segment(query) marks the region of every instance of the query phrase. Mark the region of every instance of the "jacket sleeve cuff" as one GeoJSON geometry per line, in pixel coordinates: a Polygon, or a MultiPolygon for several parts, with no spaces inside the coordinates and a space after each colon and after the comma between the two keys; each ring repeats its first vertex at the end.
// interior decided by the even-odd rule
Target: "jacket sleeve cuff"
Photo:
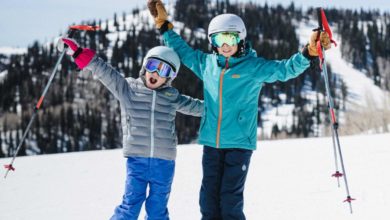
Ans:
{"type": "Polygon", "coordinates": [[[309,44],[305,45],[303,49],[302,50],[302,55],[307,58],[307,59],[311,61],[316,59],[318,57],[316,56],[312,56],[309,54],[308,45],[309,44]]]}
{"type": "Polygon", "coordinates": [[[96,69],[98,60],[99,58],[97,54],[94,55],[94,56],[88,64],[83,70],[88,70],[94,73],[96,69]]]}
{"type": "Polygon", "coordinates": [[[159,31],[161,35],[165,33],[167,31],[173,29],[173,24],[167,20],[166,20],[160,28],[159,31]]]}

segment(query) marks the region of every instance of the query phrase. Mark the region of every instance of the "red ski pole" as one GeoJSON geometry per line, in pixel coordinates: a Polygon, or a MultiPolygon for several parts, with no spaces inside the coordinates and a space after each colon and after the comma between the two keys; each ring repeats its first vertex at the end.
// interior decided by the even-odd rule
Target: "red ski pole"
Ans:
{"type": "MultiPolygon", "coordinates": [[[[52,71],[51,75],[47,84],[35,107],[31,118],[18,145],[11,161],[10,164],[4,165],[5,169],[7,170],[4,177],[5,179],[10,171],[15,171],[13,164],[16,158],[18,153],[20,150],[27,135],[36,116],[42,104],[46,94],[48,90],[51,85],[54,78],[56,74],[56,72],[66,52],[66,49],[62,52],[61,52],[60,56],[55,65],[52,71]]],[[[76,31],[94,31],[99,30],[99,26],[78,25],[74,25],[76,26],[69,26],[68,37],[72,38],[76,31]]],[[[66,44],[65,48],[67,48],[66,44]]]]}
{"type": "MultiPolygon", "coordinates": [[[[335,114],[334,107],[333,99],[331,95],[326,64],[325,51],[321,44],[320,39],[317,42],[317,48],[319,55],[320,62],[320,66],[324,78],[326,90],[328,98],[328,105],[330,113],[330,116],[332,124],[332,132],[333,144],[335,153],[336,167],[336,172],[332,176],[337,178],[343,177],[345,184],[346,189],[347,197],[344,201],[349,203],[350,211],[353,214],[352,206],[351,202],[356,199],[351,197],[348,185],[347,177],[344,164],[340,143],[339,138],[338,129],[339,125],[335,114]],[[336,145],[337,145],[338,154],[342,170],[342,174],[338,171],[336,145]]],[[[324,11],[322,8],[318,8],[318,18],[319,26],[317,30],[320,36],[320,32],[325,31],[328,35],[332,43],[333,43],[337,46],[336,42],[332,38],[332,33],[329,25],[324,11]]]]}

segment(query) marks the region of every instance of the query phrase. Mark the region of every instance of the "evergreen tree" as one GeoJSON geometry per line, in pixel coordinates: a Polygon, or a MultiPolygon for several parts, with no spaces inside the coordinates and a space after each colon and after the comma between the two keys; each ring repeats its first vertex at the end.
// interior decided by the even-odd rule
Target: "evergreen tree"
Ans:
{"type": "Polygon", "coordinates": [[[14,141],[13,138],[12,133],[10,130],[8,133],[9,137],[8,135],[8,157],[12,157],[16,148],[14,145],[14,141]]]}
{"type": "Polygon", "coordinates": [[[113,17],[114,23],[113,24],[115,28],[116,26],[116,31],[119,31],[119,25],[117,17],[117,15],[118,14],[114,13],[114,19],[113,17]]]}
{"type": "MultiPolygon", "coordinates": [[[[21,136],[20,132],[22,132],[22,130],[20,126],[21,125],[19,125],[16,130],[16,139],[15,148],[16,146],[15,151],[16,149],[19,145],[21,141],[21,136]]],[[[27,144],[23,143],[18,153],[19,156],[25,156],[26,154],[26,145],[27,144]]]]}
{"type": "Polygon", "coordinates": [[[3,151],[3,137],[1,129],[0,131],[0,158],[6,157],[5,156],[5,155],[3,151]]]}
{"type": "Polygon", "coordinates": [[[107,124],[107,129],[105,133],[105,147],[109,149],[113,149],[116,148],[117,143],[116,142],[116,132],[115,134],[116,129],[115,122],[115,118],[112,120],[108,119],[107,124]]]}
{"type": "MultiPolygon", "coordinates": [[[[42,153],[62,151],[73,151],[98,148],[103,145],[110,148],[120,147],[120,125],[116,103],[106,109],[107,103],[111,103],[114,98],[100,83],[96,83],[82,74],[76,74],[76,65],[67,57],[61,62],[61,68],[44,102],[45,111],[39,114],[32,128],[32,135],[28,138],[35,138],[42,153]],[[90,109],[86,112],[84,103],[88,103],[90,109]],[[108,128],[101,125],[108,124],[108,128]]],[[[285,59],[300,49],[295,22],[305,19],[309,16],[316,16],[314,8],[304,12],[292,3],[286,8],[265,4],[248,3],[242,4],[227,0],[212,1],[208,0],[176,0],[174,19],[185,24],[186,31],[180,29],[180,34],[193,48],[212,53],[207,37],[199,39],[199,33],[207,33],[208,24],[213,17],[221,13],[235,13],[242,17],[247,27],[247,41],[251,43],[258,55],[267,59],[285,59]]],[[[364,69],[375,84],[390,91],[390,15],[370,10],[351,10],[327,9],[328,20],[342,38],[341,50],[343,58],[351,62],[355,68],[364,69]]],[[[47,73],[51,71],[59,55],[53,44],[42,45],[35,41],[24,55],[11,55],[5,63],[0,54],[0,71],[6,70],[8,74],[0,83],[0,115],[16,112],[17,106],[22,106],[23,117],[30,116],[37,100],[48,80],[47,73]],[[19,92],[20,100],[14,99],[19,92]]],[[[318,63],[313,63],[313,68],[308,69],[298,78],[282,83],[267,84],[263,88],[260,98],[259,113],[272,104],[277,107],[281,104],[295,104],[293,130],[287,134],[293,136],[317,135],[312,131],[325,124],[329,124],[327,103],[324,97],[326,94],[323,80],[319,74],[318,63]],[[311,84],[311,89],[317,93],[317,98],[313,104],[300,95],[304,86],[309,80],[311,84]],[[306,111],[307,107],[314,104],[313,113],[306,111]],[[280,98],[282,94],[286,96],[285,100],[280,98]]],[[[127,30],[127,36],[110,43],[114,46],[109,49],[110,39],[115,33],[110,33],[107,19],[101,31],[76,34],[75,38],[82,46],[96,49],[98,55],[127,77],[138,78],[143,58],[149,49],[161,43],[159,34],[148,23],[145,19],[139,19],[141,28],[132,24],[128,26],[118,24],[123,23],[129,24],[124,12],[121,18],[114,14],[114,30],[127,30]]],[[[203,99],[203,83],[184,65],[173,85],[182,93],[203,99]]],[[[188,143],[197,137],[198,118],[178,114],[176,125],[179,143],[188,143]]],[[[344,108],[348,93],[345,83],[336,78],[328,66],[331,86],[336,108],[344,108]]],[[[3,149],[15,145],[16,134],[3,128],[3,149]]],[[[132,11],[133,16],[140,16],[138,8],[132,11]]],[[[21,127],[25,127],[28,120],[23,118],[21,127]]],[[[262,125],[262,118],[258,117],[259,125],[262,125]]],[[[16,122],[9,127],[14,128],[18,126],[16,122]]],[[[102,25],[100,19],[97,24],[102,25]]],[[[93,20],[90,24],[96,24],[93,20]]]]}

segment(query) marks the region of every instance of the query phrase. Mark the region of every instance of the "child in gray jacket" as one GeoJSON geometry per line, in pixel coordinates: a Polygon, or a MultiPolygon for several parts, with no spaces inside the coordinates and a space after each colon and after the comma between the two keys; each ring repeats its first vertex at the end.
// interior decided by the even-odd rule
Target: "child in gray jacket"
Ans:
{"type": "Polygon", "coordinates": [[[137,219],[143,202],[146,200],[145,206],[147,214],[146,219],[169,219],[167,205],[174,174],[177,140],[175,129],[175,119],[176,111],[186,114],[197,116],[201,116],[203,112],[203,101],[179,94],[178,90],[170,86],[180,67],[180,60],[177,54],[172,49],[162,46],[152,48],[147,54],[144,59],[139,78],[125,78],[111,66],[95,55],[95,51],[87,48],[81,48],[74,40],[62,37],[60,45],[66,44],[69,48],[67,53],[72,56],[80,69],[86,69],[92,71],[120,102],[123,136],[123,152],[127,160],[127,179],[122,204],[116,207],[115,212],[111,219],[137,219]],[[148,184],[150,189],[146,199],[146,191],[148,184]]]}

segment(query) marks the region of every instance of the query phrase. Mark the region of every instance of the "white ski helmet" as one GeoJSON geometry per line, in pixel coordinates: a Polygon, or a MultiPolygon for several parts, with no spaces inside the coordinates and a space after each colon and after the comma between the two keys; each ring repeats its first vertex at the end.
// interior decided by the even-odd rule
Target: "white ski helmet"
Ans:
{"type": "MultiPolygon", "coordinates": [[[[171,65],[171,66],[177,74],[180,68],[180,59],[176,52],[172,49],[168,47],[164,46],[157,46],[149,50],[144,58],[142,67],[144,70],[147,60],[150,58],[156,58],[161,60],[171,65]]],[[[175,79],[173,78],[169,79],[171,80],[175,79]]]]}
{"type": "Polygon", "coordinates": [[[213,18],[210,23],[208,29],[208,37],[210,44],[211,42],[211,35],[215,33],[224,32],[238,32],[241,40],[245,40],[247,34],[245,25],[242,19],[238,16],[234,14],[222,14],[213,18]]]}

